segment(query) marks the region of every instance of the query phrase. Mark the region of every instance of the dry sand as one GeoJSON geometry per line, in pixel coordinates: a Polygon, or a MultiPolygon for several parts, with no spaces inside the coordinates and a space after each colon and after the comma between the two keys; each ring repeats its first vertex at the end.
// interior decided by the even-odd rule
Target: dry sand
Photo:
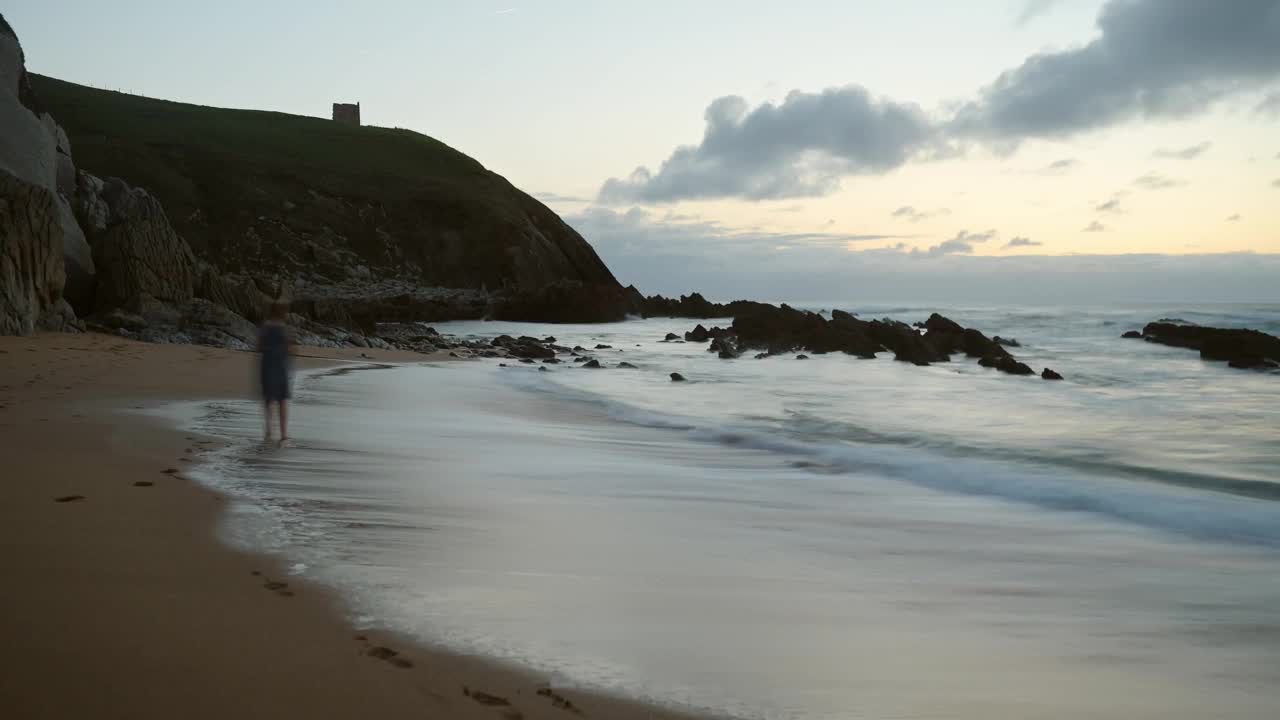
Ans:
{"type": "MultiPolygon", "coordinates": [[[[203,347],[147,345],[102,335],[45,334],[29,338],[0,337],[0,573],[0,718],[559,718],[676,718],[677,714],[644,705],[576,692],[542,689],[538,674],[418,645],[390,635],[363,635],[350,628],[334,598],[317,587],[291,580],[274,561],[229,549],[214,538],[224,498],[183,478],[205,440],[176,431],[142,413],[119,412],[173,401],[245,395],[250,389],[252,355],[203,347]]],[[[360,352],[305,349],[302,368],[359,359],[360,352]]],[[[422,362],[424,355],[368,350],[379,361],[422,362]]]]}

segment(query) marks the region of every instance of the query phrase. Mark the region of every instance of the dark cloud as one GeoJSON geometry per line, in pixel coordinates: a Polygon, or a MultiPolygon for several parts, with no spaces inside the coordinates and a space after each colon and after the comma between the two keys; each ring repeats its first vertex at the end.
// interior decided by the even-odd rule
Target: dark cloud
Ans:
{"type": "Polygon", "coordinates": [[[1034,55],[1017,68],[1003,73],[974,101],[962,107],[951,125],[954,133],[1008,143],[1031,137],[1061,137],[1142,117],[1161,118],[1186,116],[1203,110],[1212,102],[1231,93],[1264,87],[1280,74],[1280,0],[1232,0],[1224,3],[1201,0],[1112,0],[1103,7],[1096,22],[1101,34],[1083,47],[1034,55]]]}
{"type": "Polygon", "coordinates": [[[1178,149],[1158,149],[1152,153],[1154,158],[1167,159],[1192,160],[1207,152],[1213,144],[1208,140],[1195,145],[1178,149]]]}
{"type": "Polygon", "coordinates": [[[1095,233],[1106,232],[1107,230],[1106,226],[1097,221],[1093,221],[1081,231],[1087,233],[1095,233]]]}
{"type": "Polygon", "coordinates": [[[726,96],[711,102],[704,115],[705,129],[701,144],[677,148],[656,173],[640,166],[629,177],[608,179],[599,193],[604,203],[655,202],[734,196],[757,200],[825,195],[838,188],[842,177],[853,174],[881,173],[899,166],[927,148],[934,130],[920,107],[876,98],[862,87],[851,86],[815,93],[793,92],[780,104],[766,103],[752,109],[742,97],[726,96]]]}
{"type": "Polygon", "coordinates": [[[1226,221],[1231,222],[1237,222],[1241,220],[1241,215],[1237,213],[1230,216],[1226,218],[1226,221]]]}
{"type": "Polygon", "coordinates": [[[974,245],[984,243],[994,238],[997,234],[994,230],[978,233],[972,233],[962,230],[956,236],[926,250],[912,249],[911,254],[916,257],[937,257],[955,254],[971,254],[974,250],[974,245]]]}
{"type": "Polygon", "coordinates": [[[1015,237],[1008,242],[1004,247],[1007,249],[1023,247],[1036,247],[1043,246],[1043,243],[1038,241],[1034,241],[1026,237],[1015,237]]]}
{"type": "Polygon", "coordinates": [[[1153,190],[1159,190],[1177,187],[1185,185],[1185,181],[1153,173],[1143,175],[1136,179],[1133,184],[1144,189],[1153,190]]]}
{"type": "Polygon", "coordinates": [[[1025,26],[1033,20],[1050,12],[1054,6],[1060,4],[1062,0],[1024,0],[1022,8],[1014,23],[1019,27],[1025,26]]]}
{"type": "Polygon", "coordinates": [[[917,222],[931,218],[949,215],[951,211],[947,208],[941,208],[931,211],[920,210],[912,206],[901,206],[892,213],[893,217],[905,219],[911,222],[917,222]]]}

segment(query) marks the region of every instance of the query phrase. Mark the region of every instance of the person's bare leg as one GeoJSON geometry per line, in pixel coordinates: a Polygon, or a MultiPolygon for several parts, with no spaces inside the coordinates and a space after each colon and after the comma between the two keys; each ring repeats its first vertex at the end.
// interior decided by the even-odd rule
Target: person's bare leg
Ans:
{"type": "Polygon", "coordinates": [[[280,444],[284,445],[289,441],[287,430],[287,419],[288,415],[287,406],[287,401],[282,399],[278,403],[280,422],[280,444]]]}
{"type": "Polygon", "coordinates": [[[271,402],[268,400],[264,400],[263,408],[264,428],[264,442],[268,442],[272,439],[271,424],[271,402]]]}

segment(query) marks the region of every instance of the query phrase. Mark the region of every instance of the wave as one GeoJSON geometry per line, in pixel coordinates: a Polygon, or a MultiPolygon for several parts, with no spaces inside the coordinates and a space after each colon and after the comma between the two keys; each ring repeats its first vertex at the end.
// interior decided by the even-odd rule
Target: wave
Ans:
{"type": "Polygon", "coordinates": [[[1059,512],[1085,512],[1198,539],[1280,548],[1280,502],[1260,502],[1253,498],[1280,499],[1280,487],[1270,483],[1084,462],[1075,467],[1007,453],[994,457],[979,457],[927,447],[916,441],[868,432],[855,442],[826,436],[820,441],[795,439],[777,427],[735,426],[644,409],[577,388],[570,388],[534,377],[532,382],[517,382],[525,389],[599,407],[617,422],[684,433],[690,440],[795,457],[792,466],[811,472],[848,475],[853,483],[860,474],[873,474],[937,491],[987,497],[1059,512]]]}

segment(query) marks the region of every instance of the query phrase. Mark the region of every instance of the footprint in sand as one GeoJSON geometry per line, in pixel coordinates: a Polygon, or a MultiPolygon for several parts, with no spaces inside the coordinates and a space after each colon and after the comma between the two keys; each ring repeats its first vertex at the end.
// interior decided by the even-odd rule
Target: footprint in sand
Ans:
{"type": "Polygon", "coordinates": [[[537,695],[550,698],[554,707],[580,715],[584,714],[581,709],[576,706],[568,699],[549,688],[544,687],[537,690],[537,695]]]}
{"type": "Polygon", "coordinates": [[[510,706],[510,701],[506,698],[494,695],[481,691],[472,691],[464,685],[463,690],[463,694],[482,705],[500,707],[510,706]]]}
{"type": "Polygon", "coordinates": [[[154,485],[154,483],[150,481],[136,481],[132,484],[136,487],[150,487],[154,485]]]}
{"type": "Polygon", "coordinates": [[[81,495],[68,495],[66,496],[62,496],[54,499],[54,501],[60,503],[64,503],[85,500],[85,496],[81,495]]]}
{"type": "Polygon", "coordinates": [[[399,652],[391,648],[383,646],[368,647],[368,638],[363,635],[357,635],[356,639],[365,645],[362,654],[387,662],[392,665],[399,668],[405,669],[414,667],[414,663],[410,660],[401,656],[399,652]]]}

